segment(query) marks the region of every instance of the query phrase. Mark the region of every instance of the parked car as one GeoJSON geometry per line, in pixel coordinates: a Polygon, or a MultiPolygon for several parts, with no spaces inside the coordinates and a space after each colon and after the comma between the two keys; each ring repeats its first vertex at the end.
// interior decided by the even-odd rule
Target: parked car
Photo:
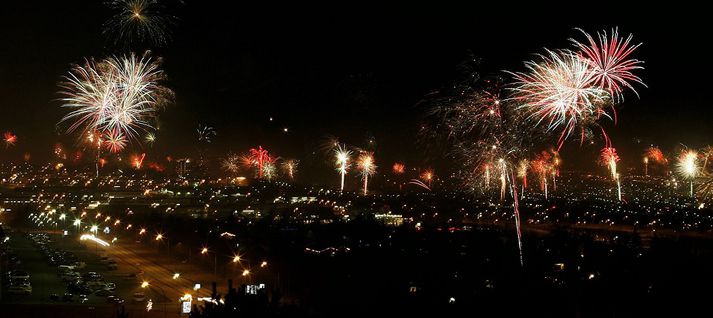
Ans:
{"type": "Polygon", "coordinates": [[[74,282],[69,284],[67,290],[71,293],[79,293],[88,294],[92,292],[92,289],[89,288],[83,284],[79,282],[74,282]]]}
{"type": "Polygon", "coordinates": [[[111,261],[106,265],[108,270],[114,270],[118,269],[118,266],[116,262],[115,261],[111,261]]]}
{"type": "Polygon", "coordinates": [[[31,288],[31,284],[29,280],[25,279],[12,279],[10,282],[10,286],[30,286],[31,288]]]}
{"type": "Polygon", "coordinates": [[[32,286],[16,285],[14,286],[9,286],[7,290],[8,294],[19,294],[30,295],[32,292],[32,286]]]}
{"type": "Polygon", "coordinates": [[[30,275],[26,272],[18,270],[14,270],[9,273],[9,278],[12,279],[29,279],[30,277],[30,275]]]}
{"type": "Polygon", "coordinates": [[[104,289],[112,291],[115,291],[116,287],[115,283],[109,282],[107,284],[106,282],[104,289]]]}
{"type": "Polygon", "coordinates": [[[66,272],[70,272],[74,271],[76,267],[71,265],[59,265],[58,268],[59,273],[61,274],[66,272]]]}
{"type": "Polygon", "coordinates": [[[63,274],[62,273],[61,277],[63,281],[68,282],[76,281],[80,279],[81,279],[81,275],[79,273],[75,272],[68,272],[63,274]]]}
{"type": "Polygon", "coordinates": [[[119,297],[112,295],[111,295],[107,297],[107,303],[122,304],[126,301],[125,300],[119,297]]]}
{"type": "Polygon", "coordinates": [[[106,283],[102,281],[98,280],[94,280],[96,281],[91,281],[85,282],[85,286],[90,289],[94,291],[94,290],[98,290],[105,289],[106,283]]]}
{"type": "Polygon", "coordinates": [[[133,300],[136,302],[141,302],[145,301],[146,297],[144,293],[140,292],[135,292],[133,295],[133,300]]]}
{"type": "Polygon", "coordinates": [[[113,292],[109,290],[103,289],[96,292],[95,291],[95,295],[102,297],[107,297],[113,295],[113,292]]]}

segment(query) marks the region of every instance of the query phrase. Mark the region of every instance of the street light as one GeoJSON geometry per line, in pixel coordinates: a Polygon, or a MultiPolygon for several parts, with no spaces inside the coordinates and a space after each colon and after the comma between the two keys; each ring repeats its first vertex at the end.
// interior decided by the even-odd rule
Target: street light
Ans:
{"type": "Polygon", "coordinates": [[[179,278],[180,277],[180,273],[174,273],[172,277],[174,280],[179,278]]]}
{"type": "Polygon", "coordinates": [[[241,261],[241,259],[239,255],[235,255],[233,258],[233,263],[237,263],[241,261]]]}
{"type": "Polygon", "coordinates": [[[266,267],[268,265],[267,261],[262,261],[261,265],[259,266],[262,268],[266,267]]]}
{"type": "MultiPolygon", "coordinates": [[[[217,255],[216,253],[212,253],[214,254],[214,275],[217,275],[217,255]]],[[[208,254],[209,252],[209,251],[208,247],[204,246],[201,250],[201,254],[204,255],[208,254]]]]}
{"type": "Polygon", "coordinates": [[[140,286],[140,287],[145,289],[146,288],[149,286],[149,282],[147,281],[143,281],[140,286]]]}
{"type": "Polygon", "coordinates": [[[162,240],[163,239],[163,235],[159,233],[159,234],[156,235],[155,240],[158,241],[162,240]]]}

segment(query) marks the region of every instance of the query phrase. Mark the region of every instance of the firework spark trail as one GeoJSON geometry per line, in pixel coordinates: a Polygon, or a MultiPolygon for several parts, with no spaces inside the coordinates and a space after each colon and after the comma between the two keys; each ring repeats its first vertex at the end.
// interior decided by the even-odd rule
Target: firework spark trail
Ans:
{"type": "Polygon", "coordinates": [[[701,170],[705,171],[707,167],[708,160],[712,155],[713,157],[713,146],[705,146],[701,151],[701,155],[703,158],[704,162],[701,170]]]}
{"type": "Polygon", "coordinates": [[[515,182],[515,176],[511,173],[512,182],[511,180],[510,185],[511,192],[513,199],[514,215],[517,235],[520,260],[521,266],[524,267],[524,260],[522,246],[522,240],[521,227],[519,206],[519,202],[517,188],[515,182]]]}
{"type": "Polygon", "coordinates": [[[415,185],[420,187],[429,191],[432,191],[431,188],[422,181],[418,179],[412,179],[407,183],[410,184],[415,185]]]}
{"type": "Polygon", "coordinates": [[[346,146],[337,143],[335,149],[334,147],[334,152],[336,159],[337,170],[340,174],[341,178],[340,187],[340,191],[344,191],[345,176],[348,170],[349,166],[349,162],[352,152],[346,148],[346,146]]]}
{"type": "Polygon", "coordinates": [[[374,162],[374,158],[373,153],[369,152],[362,152],[358,158],[357,162],[357,166],[359,169],[362,176],[364,182],[363,185],[363,194],[367,196],[368,190],[368,178],[375,173],[377,167],[374,162]]]}

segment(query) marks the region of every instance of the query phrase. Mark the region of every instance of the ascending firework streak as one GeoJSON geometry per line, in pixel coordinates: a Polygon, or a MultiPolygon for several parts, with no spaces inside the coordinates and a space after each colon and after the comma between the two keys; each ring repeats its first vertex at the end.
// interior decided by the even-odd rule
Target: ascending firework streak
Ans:
{"type": "Polygon", "coordinates": [[[490,188],[490,166],[489,164],[485,164],[484,167],[484,185],[486,190],[490,188]]]}
{"type": "Polygon", "coordinates": [[[525,188],[527,188],[527,178],[528,170],[530,166],[530,162],[526,159],[521,159],[517,167],[517,177],[521,178],[522,179],[521,190],[521,197],[524,198],[525,194],[525,188]]]}
{"type": "Polygon", "coordinates": [[[499,160],[498,158],[498,169],[500,173],[501,188],[500,191],[500,199],[501,201],[505,199],[506,188],[507,170],[507,166],[504,159],[500,158],[499,160]]]}
{"type": "Polygon", "coordinates": [[[362,152],[358,158],[357,162],[357,166],[359,169],[362,176],[364,182],[363,185],[363,194],[367,196],[368,190],[368,178],[375,173],[376,166],[374,160],[373,153],[369,152],[362,152]]]}
{"type": "Polygon", "coordinates": [[[648,165],[649,161],[648,157],[644,157],[643,161],[645,170],[645,176],[648,176],[648,165]]]}
{"type": "Polygon", "coordinates": [[[352,152],[345,147],[344,145],[340,144],[336,144],[336,148],[334,150],[336,161],[337,171],[340,173],[341,177],[340,187],[340,191],[343,191],[344,189],[345,176],[349,167],[349,162],[352,152]]]}
{"type": "Polygon", "coordinates": [[[681,153],[679,160],[677,164],[677,171],[685,178],[690,179],[690,196],[693,197],[694,196],[693,189],[693,184],[694,180],[698,174],[699,168],[697,163],[698,159],[698,153],[692,150],[688,150],[681,153]]]}
{"type": "Polygon", "coordinates": [[[559,153],[554,151],[553,156],[552,174],[553,182],[553,191],[557,192],[557,178],[559,175],[559,168],[560,162],[559,153]]]}
{"type": "Polygon", "coordinates": [[[620,159],[617,153],[615,148],[611,147],[606,147],[601,150],[600,156],[600,164],[608,168],[614,181],[616,181],[618,190],[618,198],[621,202],[621,192],[620,177],[617,171],[617,163],[620,159]]]}

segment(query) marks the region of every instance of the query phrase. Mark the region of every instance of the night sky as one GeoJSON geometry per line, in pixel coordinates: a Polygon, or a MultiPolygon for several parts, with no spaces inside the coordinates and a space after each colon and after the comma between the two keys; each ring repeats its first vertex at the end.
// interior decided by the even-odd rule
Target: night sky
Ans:
{"type": "MultiPolygon", "coordinates": [[[[325,156],[313,154],[327,135],[333,135],[354,146],[364,146],[369,138],[375,139],[377,163],[386,169],[397,159],[412,165],[442,166],[415,136],[425,109],[417,103],[427,94],[456,80],[458,63],[468,57],[469,50],[483,59],[483,73],[522,70],[522,62],[544,48],[568,48],[567,38],[579,35],[573,28],[580,26],[591,33],[619,25],[621,33],[634,33],[636,42],[645,42],[635,55],[646,62],[644,71],[639,73],[650,88],[639,87],[640,99],[630,93],[619,111],[619,125],[605,124],[622,158],[622,166],[637,164],[644,146],[652,143],[671,151],[681,142],[695,147],[713,141],[712,111],[710,105],[709,21],[705,11],[693,8],[639,7],[626,8],[603,2],[578,7],[549,4],[544,7],[446,5],[440,2],[415,6],[411,2],[387,7],[359,2],[338,7],[306,6],[287,7],[276,4],[257,6],[239,1],[188,1],[178,12],[179,22],[173,29],[173,40],[164,48],[151,48],[155,55],[163,57],[169,85],[176,93],[176,103],[162,113],[155,148],[142,150],[135,144],[128,152],[147,151],[153,157],[195,155],[197,123],[212,125],[219,132],[208,152],[217,157],[230,150],[242,152],[259,143],[280,156],[301,159],[303,171],[319,170],[327,175],[325,156]]],[[[0,130],[15,132],[19,138],[18,146],[0,150],[2,160],[20,160],[25,152],[31,152],[34,163],[49,159],[55,142],[71,145],[74,139],[55,126],[66,111],[58,106],[57,83],[73,63],[81,63],[85,57],[99,57],[127,52],[107,43],[101,26],[112,13],[98,1],[12,2],[0,11],[0,130]]],[[[563,157],[570,169],[594,168],[592,156],[600,147],[581,147],[574,141],[565,145],[563,157]]]]}

